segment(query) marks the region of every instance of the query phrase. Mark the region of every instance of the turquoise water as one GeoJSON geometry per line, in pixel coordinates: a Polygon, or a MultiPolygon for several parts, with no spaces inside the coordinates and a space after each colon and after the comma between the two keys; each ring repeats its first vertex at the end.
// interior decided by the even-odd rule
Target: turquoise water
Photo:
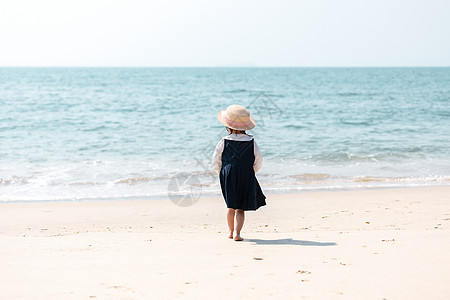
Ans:
{"type": "Polygon", "coordinates": [[[138,198],[166,196],[169,179],[181,173],[193,174],[201,184],[203,194],[219,194],[218,178],[210,171],[210,160],[214,146],[226,132],[217,119],[217,112],[233,103],[248,106],[259,125],[251,131],[260,147],[265,162],[258,177],[265,192],[403,186],[450,185],[450,68],[0,68],[0,201],[138,198]]]}

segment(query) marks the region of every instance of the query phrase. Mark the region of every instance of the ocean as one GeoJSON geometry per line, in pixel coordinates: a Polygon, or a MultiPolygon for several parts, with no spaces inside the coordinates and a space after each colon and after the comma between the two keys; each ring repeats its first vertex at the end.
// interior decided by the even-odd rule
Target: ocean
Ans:
{"type": "Polygon", "coordinates": [[[264,162],[257,177],[265,193],[427,186],[434,185],[450,185],[450,68],[0,68],[0,202],[22,201],[124,199],[150,199],[178,195],[195,190],[196,195],[220,195],[218,176],[213,173],[210,162],[214,147],[226,131],[217,118],[217,113],[231,104],[240,104],[249,108],[257,123],[256,128],[248,133],[253,135],[261,150],[264,162]]]}

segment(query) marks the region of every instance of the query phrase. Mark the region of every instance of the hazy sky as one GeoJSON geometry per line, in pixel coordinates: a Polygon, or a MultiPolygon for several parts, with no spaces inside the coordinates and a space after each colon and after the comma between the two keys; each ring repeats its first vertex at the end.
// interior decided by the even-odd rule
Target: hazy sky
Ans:
{"type": "Polygon", "coordinates": [[[273,1],[169,0],[129,0],[125,1],[103,0],[5,0],[0,2],[0,66],[450,66],[450,0],[345,0],[273,1]]]}

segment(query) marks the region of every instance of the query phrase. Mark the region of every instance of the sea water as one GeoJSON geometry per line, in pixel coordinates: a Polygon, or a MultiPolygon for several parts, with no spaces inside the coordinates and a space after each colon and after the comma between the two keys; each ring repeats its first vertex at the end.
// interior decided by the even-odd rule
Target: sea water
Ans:
{"type": "MultiPolygon", "coordinates": [[[[218,176],[211,171],[211,158],[215,144],[227,133],[217,118],[217,113],[231,104],[241,104],[249,108],[257,123],[256,128],[248,133],[252,134],[260,147],[264,162],[257,176],[265,193],[276,192],[440,185],[450,185],[450,68],[0,68],[0,201],[123,199],[166,197],[170,191],[170,181],[180,176],[194,177],[203,194],[220,194],[218,176]]],[[[180,185],[178,192],[184,192],[180,185]]]]}

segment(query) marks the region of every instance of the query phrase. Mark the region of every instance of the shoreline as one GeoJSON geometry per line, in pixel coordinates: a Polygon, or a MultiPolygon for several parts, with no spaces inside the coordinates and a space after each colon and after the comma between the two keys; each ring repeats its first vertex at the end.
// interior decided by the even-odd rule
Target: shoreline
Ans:
{"type": "Polygon", "coordinates": [[[214,296],[219,299],[239,298],[256,299],[300,298],[307,299],[446,299],[450,291],[450,234],[450,186],[438,187],[288,194],[268,194],[267,205],[254,212],[248,212],[242,234],[244,242],[235,242],[227,238],[226,207],[221,197],[203,197],[191,207],[178,207],[169,200],[89,201],[30,203],[3,203],[0,212],[0,279],[4,285],[0,292],[0,298],[50,299],[109,298],[156,299],[167,298],[200,299],[214,296]]]}
{"type": "MultiPolygon", "coordinates": [[[[394,186],[390,185],[382,186],[339,187],[317,187],[309,189],[302,187],[289,189],[280,188],[270,189],[272,188],[265,189],[263,186],[263,191],[266,196],[271,195],[298,194],[311,193],[334,192],[349,192],[366,191],[387,190],[410,189],[435,188],[446,187],[450,187],[450,184],[443,184],[423,185],[417,184],[419,185],[412,185],[406,186],[402,185],[398,186],[394,186]]],[[[115,197],[95,198],[64,199],[38,200],[6,200],[0,201],[0,205],[10,204],[15,203],[19,204],[34,203],[61,203],[84,202],[97,202],[120,201],[143,201],[166,200],[170,197],[167,193],[163,195],[145,196],[115,197]]],[[[217,192],[201,194],[200,199],[204,197],[209,198],[216,198],[214,197],[222,198],[221,192],[219,189],[217,192]]],[[[187,193],[181,193],[182,196],[187,193]]]]}

